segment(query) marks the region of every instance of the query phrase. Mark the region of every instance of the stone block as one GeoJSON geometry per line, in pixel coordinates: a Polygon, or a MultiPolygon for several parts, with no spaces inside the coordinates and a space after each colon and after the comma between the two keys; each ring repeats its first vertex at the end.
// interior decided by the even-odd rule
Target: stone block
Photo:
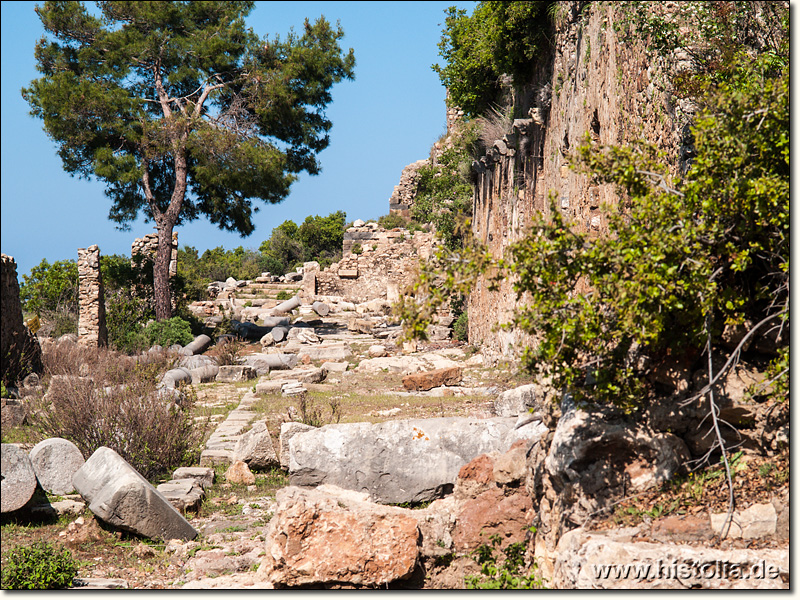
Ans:
{"type": "Polygon", "coordinates": [[[53,494],[62,496],[73,493],[74,489],[72,481],[73,476],[84,463],[85,459],[76,445],[66,439],[58,438],[49,438],[38,443],[32,448],[29,454],[37,479],[44,490],[53,494]]]}
{"type": "Polygon", "coordinates": [[[340,269],[337,273],[340,278],[358,278],[359,274],[358,269],[340,269]]]}
{"type": "Polygon", "coordinates": [[[316,429],[315,427],[298,422],[285,422],[281,424],[279,437],[280,453],[280,466],[284,469],[289,469],[289,440],[295,435],[302,432],[310,431],[316,429]]]}
{"type": "MultiPolygon", "coordinates": [[[[777,513],[772,503],[754,504],[742,511],[734,511],[726,537],[733,539],[758,539],[772,536],[776,533],[777,525],[777,513]]],[[[712,513],[711,518],[711,527],[715,534],[720,535],[728,513],[712,513]]]]}
{"type": "Polygon", "coordinates": [[[219,367],[219,371],[215,379],[217,382],[240,382],[257,378],[257,373],[255,369],[248,365],[224,365],[219,367]]]}
{"type": "Polygon", "coordinates": [[[111,525],[146,537],[166,540],[173,539],[194,539],[198,533],[178,512],[167,499],[118,454],[110,448],[100,447],[74,475],[73,482],[76,489],[89,504],[90,510],[101,519],[111,525]]]}
{"type": "Polygon", "coordinates": [[[170,502],[175,509],[181,512],[192,511],[198,510],[205,494],[202,486],[194,479],[177,479],[158,485],[156,489],[160,493],[170,502]]]}
{"type": "Polygon", "coordinates": [[[189,479],[193,479],[202,487],[206,489],[213,485],[215,474],[214,469],[205,467],[180,467],[173,472],[172,477],[173,480],[189,479]]]}

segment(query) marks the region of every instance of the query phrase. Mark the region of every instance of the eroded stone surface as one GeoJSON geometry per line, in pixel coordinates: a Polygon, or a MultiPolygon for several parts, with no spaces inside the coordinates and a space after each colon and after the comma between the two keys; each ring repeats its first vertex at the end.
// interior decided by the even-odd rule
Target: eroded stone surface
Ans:
{"type": "Polygon", "coordinates": [[[293,486],[277,491],[278,506],[267,533],[266,554],[257,573],[277,587],[286,587],[332,583],[344,583],[373,587],[408,578],[414,570],[418,553],[417,540],[419,536],[416,520],[406,515],[402,509],[381,506],[366,502],[362,497],[322,490],[304,490],[293,486]]]}

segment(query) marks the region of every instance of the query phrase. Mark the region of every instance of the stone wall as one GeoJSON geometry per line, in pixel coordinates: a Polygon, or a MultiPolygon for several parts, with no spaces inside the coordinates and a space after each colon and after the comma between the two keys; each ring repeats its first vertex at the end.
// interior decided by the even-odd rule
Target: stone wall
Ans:
{"type": "Polygon", "coordinates": [[[100,264],[100,252],[97,244],[84,249],[79,247],[78,252],[79,296],[78,342],[83,344],[93,346],[107,346],[107,338],[104,293],[100,264]]]}
{"type": "Polygon", "coordinates": [[[387,230],[374,223],[357,222],[344,233],[343,259],[321,271],[307,271],[304,280],[304,291],[324,296],[341,296],[352,302],[362,302],[381,298],[391,302],[396,301],[407,285],[413,282],[419,260],[425,260],[430,257],[434,244],[434,234],[418,231],[412,232],[399,228],[387,230]]]}
{"type": "MultiPolygon", "coordinates": [[[[586,176],[569,169],[567,156],[583,143],[586,133],[595,144],[624,144],[644,137],[666,153],[673,173],[677,173],[688,153],[681,133],[692,107],[672,97],[662,83],[668,79],[657,62],[649,62],[641,42],[618,39],[614,23],[623,16],[616,3],[591,3],[581,12],[579,2],[569,4],[569,19],[555,37],[553,51],[542,60],[531,84],[530,105],[522,107],[529,118],[515,120],[513,129],[473,165],[478,177],[473,202],[473,231],[495,257],[502,256],[508,247],[523,236],[535,212],[549,212],[549,194],[556,194],[558,210],[575,222],[577,229],[599,236],[608,232],[606,218],[600,208],[604,203],[614,207],[618,201],[612,185],[592,185],[586,176]]],[[[469,301],[469,338],[471,343],[481,345],[485,356],[497,358],[516,358],[525,346],[536,342],[520,332],[495,330],[495,324],[508,320],[518,301],[510,280],[504,281],[497,292],[488,291],[485,279],[478,279],[469,301]]]]}
{"type": "MultiPolygon", "coordinates": [[[[155,261],[158,243],[158,237],[157,233],[151,233],[139,238],[135,239],[131,247],[131,265],[136,267],[138,263],[137,258],[138,257],[155,261]]],[[[177,276],[178,233],[173,231],[172,238],[172,246],[170,263],[169,268],[169,278],[177,276]]]]}
{"type": "Polygon", "coordinates": [[[2,303],[0,331],[0,368],[3,382],[11,386],[32,372],[43,373],[42,352],[37,339],[24,324],[17,273],[16,263],[13,257],[3,254],[0,257],[0,298],[2,303]]]}
{"type": "Polygon", "coordinates": [[[390,214],[397,214],[407,218],[411,217],[414,200],[416,196],[419,179],[419,170],[423,167],[430,165],[429,159],[423,159],[407,165],[402,171],[399,183],[395,187],[392,195],[389,200],[390,214]]]}

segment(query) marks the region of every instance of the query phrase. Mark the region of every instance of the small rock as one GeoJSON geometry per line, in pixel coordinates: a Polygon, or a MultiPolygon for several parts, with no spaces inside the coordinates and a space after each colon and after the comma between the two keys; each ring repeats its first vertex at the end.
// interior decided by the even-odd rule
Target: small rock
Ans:
{"type": "Polygon", "coordinates": [[[245,484],[250,485],[255,483],[255,477],[245,462],[238,460],[233,463],[225,473],[225,478],[229,483],[236,484],[245,484]]]}

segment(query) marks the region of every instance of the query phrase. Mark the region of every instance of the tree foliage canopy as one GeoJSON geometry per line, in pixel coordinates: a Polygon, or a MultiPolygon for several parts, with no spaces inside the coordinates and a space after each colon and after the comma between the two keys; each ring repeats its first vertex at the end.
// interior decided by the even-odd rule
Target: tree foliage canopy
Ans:
{"type": "Polygon", "coordinates": [[[468,16],[466,10],[452,7],[448,9],[439,49],[445,65],[432,65],[449,92],[451,102],[465,111],[466,115],[475,116],[483,114],[493,103],[497,103],[502,89],[501,77],[507,74],[523,82],[546,40],[545,34],[549,25],[547,9],[552,2],[538,0],[529,2],[483,1],[479,2],[472,14],[468,16]]]}
{"type": "Polygon", "coordinates": [[[306,20],[301,33],[290,32],[285,38],[261,39],[245,25],[245,18],[254,7],[254,2],[97,2],[98,11],[90,12],[82,2],[50,1],[36,9],[47,33],[36,46],[35,55],[40,76],[22,93],[56,145],[66,171],[74,175],[101,180],[112,203],[109,218],[124,226],[141,212],[158,226],[160,250],[156,260],[156,313],[167,318],[161,305],[168,294],[168,246],[173,226],[203,216],[220,227],[247,235],[253,231],[253,199],[273,203],[284,200],[299,172],[318,173],[320,168],[315,155],[328,145],[331,123],[325,114],[334,83],[353,77],[355,60],[352,49],[345,54],[338,44],[344,33],[322,17],[313,23],[306,20]]]}

